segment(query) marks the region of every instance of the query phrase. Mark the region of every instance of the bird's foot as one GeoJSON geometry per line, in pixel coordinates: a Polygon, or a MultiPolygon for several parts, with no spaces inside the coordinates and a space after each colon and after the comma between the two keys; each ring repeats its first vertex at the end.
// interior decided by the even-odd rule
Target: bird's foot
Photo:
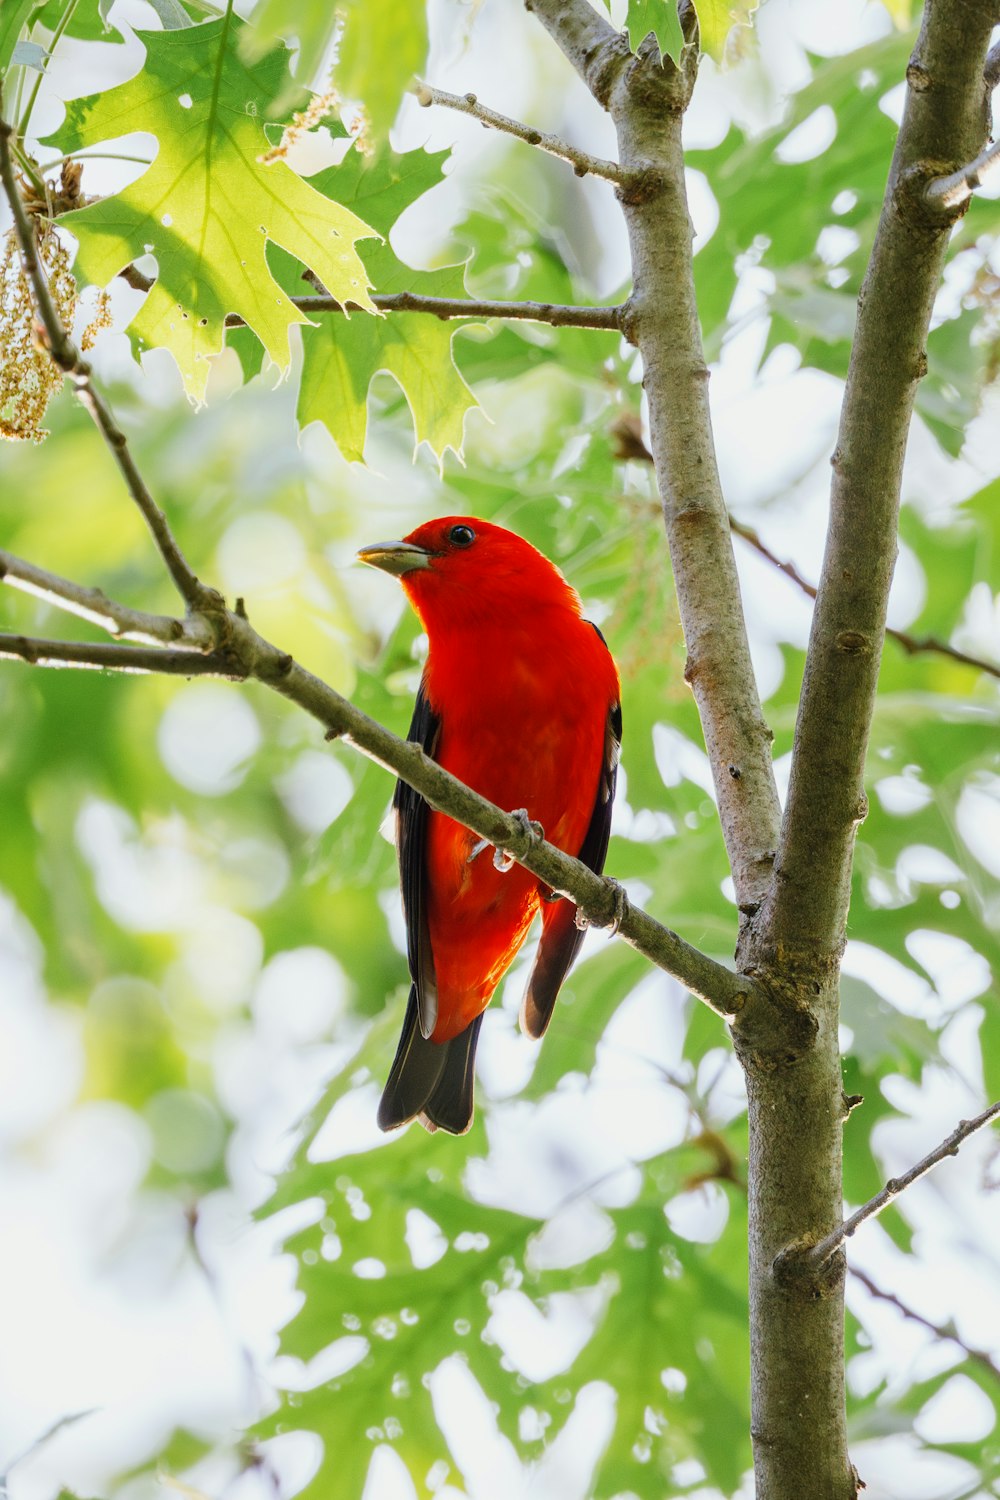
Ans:
{"type": "MultiPolygon", "coordinates": [[[[544,838],[544,829],[540,823],[531,819],[527,809],[521,808],[512,811],[510,816],[518,822],[529,844],[532,844],[544,838]]],[[[494,868],[501,873],[506,873],[511,870],[516,862],[515,856],[509,852],[498,848],[494,852],[494,868]]]]}
{"type": "MultiPolygon", "coordinates": [[[[513,810],[511,816],[516,819],[529,843],[533,843],[544,838],[544,830],[541,824],[531,819],[526,808],[513,810]]],[[[493,861],[495,869],[501,873],[508,873],[516,862],[515,856],[508,851],[495,847],[493,861]]],[[[470,864],[491,845],[487,839],[480,838],[472,847],[465,863],[470,864]]]]}
{"type": "MultiPolygon", "coordinates": [[[[629,899],[624,886],[618,881],[610,877],[605,877],[606,884],[613,890],[615,899],[614,911],[612,920],[608,927],[609,936],[617,935],[628,913],[629,907],[629,899]]],[[[575,915],[575,924],[578,929],[583,931],[593,925],[587,917],[577,908],[575,915]]]]}
{"type": "Polygon", "coordinates": [[[615,904],[613,920],[609,928],[609,936],[616,936],[619,932],[629,910],[629,899],[625,887],[618,881],[608,876],[608,884],[613,888],[615,896],[615,904]]]}

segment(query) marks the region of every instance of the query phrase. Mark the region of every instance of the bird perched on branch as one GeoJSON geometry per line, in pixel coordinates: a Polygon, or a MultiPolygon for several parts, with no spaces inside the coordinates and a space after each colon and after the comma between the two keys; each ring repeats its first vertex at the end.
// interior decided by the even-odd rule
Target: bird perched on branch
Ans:
{"type": "MultiPolygon", "coordinates": [[[[428,634],[429,649],[408,737],[459,779],[494,803],[540,824],[547,839],[600,874],[607,850],[621,736],[620,686],[615,665],[600,630],[582,617],[579,597],[556,567],[524,539],[501,527],[470,517],[449,517],[422,525],[403,540],[374,544],[359,551],[359,559],[397,577],[428,634]]],[[[448,816],[429,809],[420,795],[400,780],[393,797],[411,984],[401,1039],[377,1115],[384,1131],[418,1116],[425,1128],[464,1134],[472,1122],[475,1051],[484,1011],[541,909],[542,934],[521,1012],[521,1029],[534,1038],[545,1032],[558,992],[583,939],[575,907],[499,850],[490,857],[485,842],[448,816]]]]}

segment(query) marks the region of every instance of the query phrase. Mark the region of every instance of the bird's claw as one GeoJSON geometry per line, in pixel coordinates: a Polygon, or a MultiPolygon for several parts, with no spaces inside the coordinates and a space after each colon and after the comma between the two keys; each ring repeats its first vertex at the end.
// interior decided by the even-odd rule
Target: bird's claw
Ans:
{"type": "MultiPolygon", "coordinates": [[[[605,877],[606,883],[614,892],[615,901],[613,918],[608,927],[609,937],[617,935],[628,913],[629,907],[629,899],[624,886],[618,881],[610,877],[605,877]]],[[[592,925],[589,919],[577,908],[575,915],[575,924],[578,930],[584,931],[592,925]]]]}
{"type": "MultiPolygon", "coordinates": [[[[526,808],[512,810],[511,815],[520,825],[527,840],[531,843],[544,838],[544,831],[540,823],[531,819],[526,808]]],[[[508,873],[516,862],[516,857],[508,851],[496,847],[493,858],[494,868],[500,873],[508,873]]],[[[465,863],[470,864],[486,849],[490,847],[488,839],[480,838],[473,846],[465,863]]]]}
{"type": "Polygon", "coordinates": [[[619,932],[629,910],[629,899],[625,887],[618,881],[608,876],[608,883],[614,891],[615,897],[614,916],[609,928],[609,936],[616,936],[619,932]]]}

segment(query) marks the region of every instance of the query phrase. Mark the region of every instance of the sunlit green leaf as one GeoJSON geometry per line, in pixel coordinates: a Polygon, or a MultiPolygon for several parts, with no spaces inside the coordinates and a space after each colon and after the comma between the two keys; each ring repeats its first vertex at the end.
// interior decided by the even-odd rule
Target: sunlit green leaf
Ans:
{"type": "Polygon", "coordinates": [[[745,0],[741,3],[733,4],[728,0],[696,0],[702,50],[717,59],[723,58],[730,34],[735,26],[746,27],[752,25],[754,15],[759,7],[760,0],[745,0]]]}
{"type": "Polygon", "coordinates": [[[428,41],[425,0],[350,0],[338,9],[314,0],[264,0],[252,18],[259,38],[295,37],[301,46],[297,74],[303,81],[312,82],[339,25],[343,26],[332,74],[334,85],[344,99],[361,101],[375,136],[385,138],[398,110],[404,92],[425,66],[428,41]]]}
{"type": "Polygon", "coordinates": [[[278,243],[308,266],[340,300],[371,310],[366,276],[354,243],[372,232],[360,219],[304,182],[280,159],[268,165],[262,121],[268,102],[283,85],[287,54],[279,48],[251,67],[241,62],[236,44],[239,22],[228,18],[181,30],[145,34],[146,64],[135,78],[109,92],[72,102],[55,141],[66,152],[136,130],[150,130],[159,141],[155,163],[123,192],[63,216],[79,243],[78,265],[87,279],[102,286],[127,264],[150,250],[157,258],[157,279],[130,327],[137,349],[167,347],[176,359],[191,395],[203,397],[211,358],[222,349],[225,315],[242,315],[280,369],[289,364],[289,329],[305,321],[267,269],[266,243],[278,243]]]}

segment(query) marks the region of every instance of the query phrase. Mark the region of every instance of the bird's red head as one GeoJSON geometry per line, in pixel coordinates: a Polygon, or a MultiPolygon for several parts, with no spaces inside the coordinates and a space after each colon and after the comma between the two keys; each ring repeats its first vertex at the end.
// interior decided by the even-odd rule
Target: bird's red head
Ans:
{"type": "Polygon", "coordinates": [[[425,523],[400,541],[374,544],[359,551],[360,560],[399,577],[405,592],[429,633],[460,620],[467,627],[480,619],[495,619],[498,612],[553,605],[580,614],[580,599],[557,568],[534,547],[515,533],[474,517],[452,516],[425,523]]]}

